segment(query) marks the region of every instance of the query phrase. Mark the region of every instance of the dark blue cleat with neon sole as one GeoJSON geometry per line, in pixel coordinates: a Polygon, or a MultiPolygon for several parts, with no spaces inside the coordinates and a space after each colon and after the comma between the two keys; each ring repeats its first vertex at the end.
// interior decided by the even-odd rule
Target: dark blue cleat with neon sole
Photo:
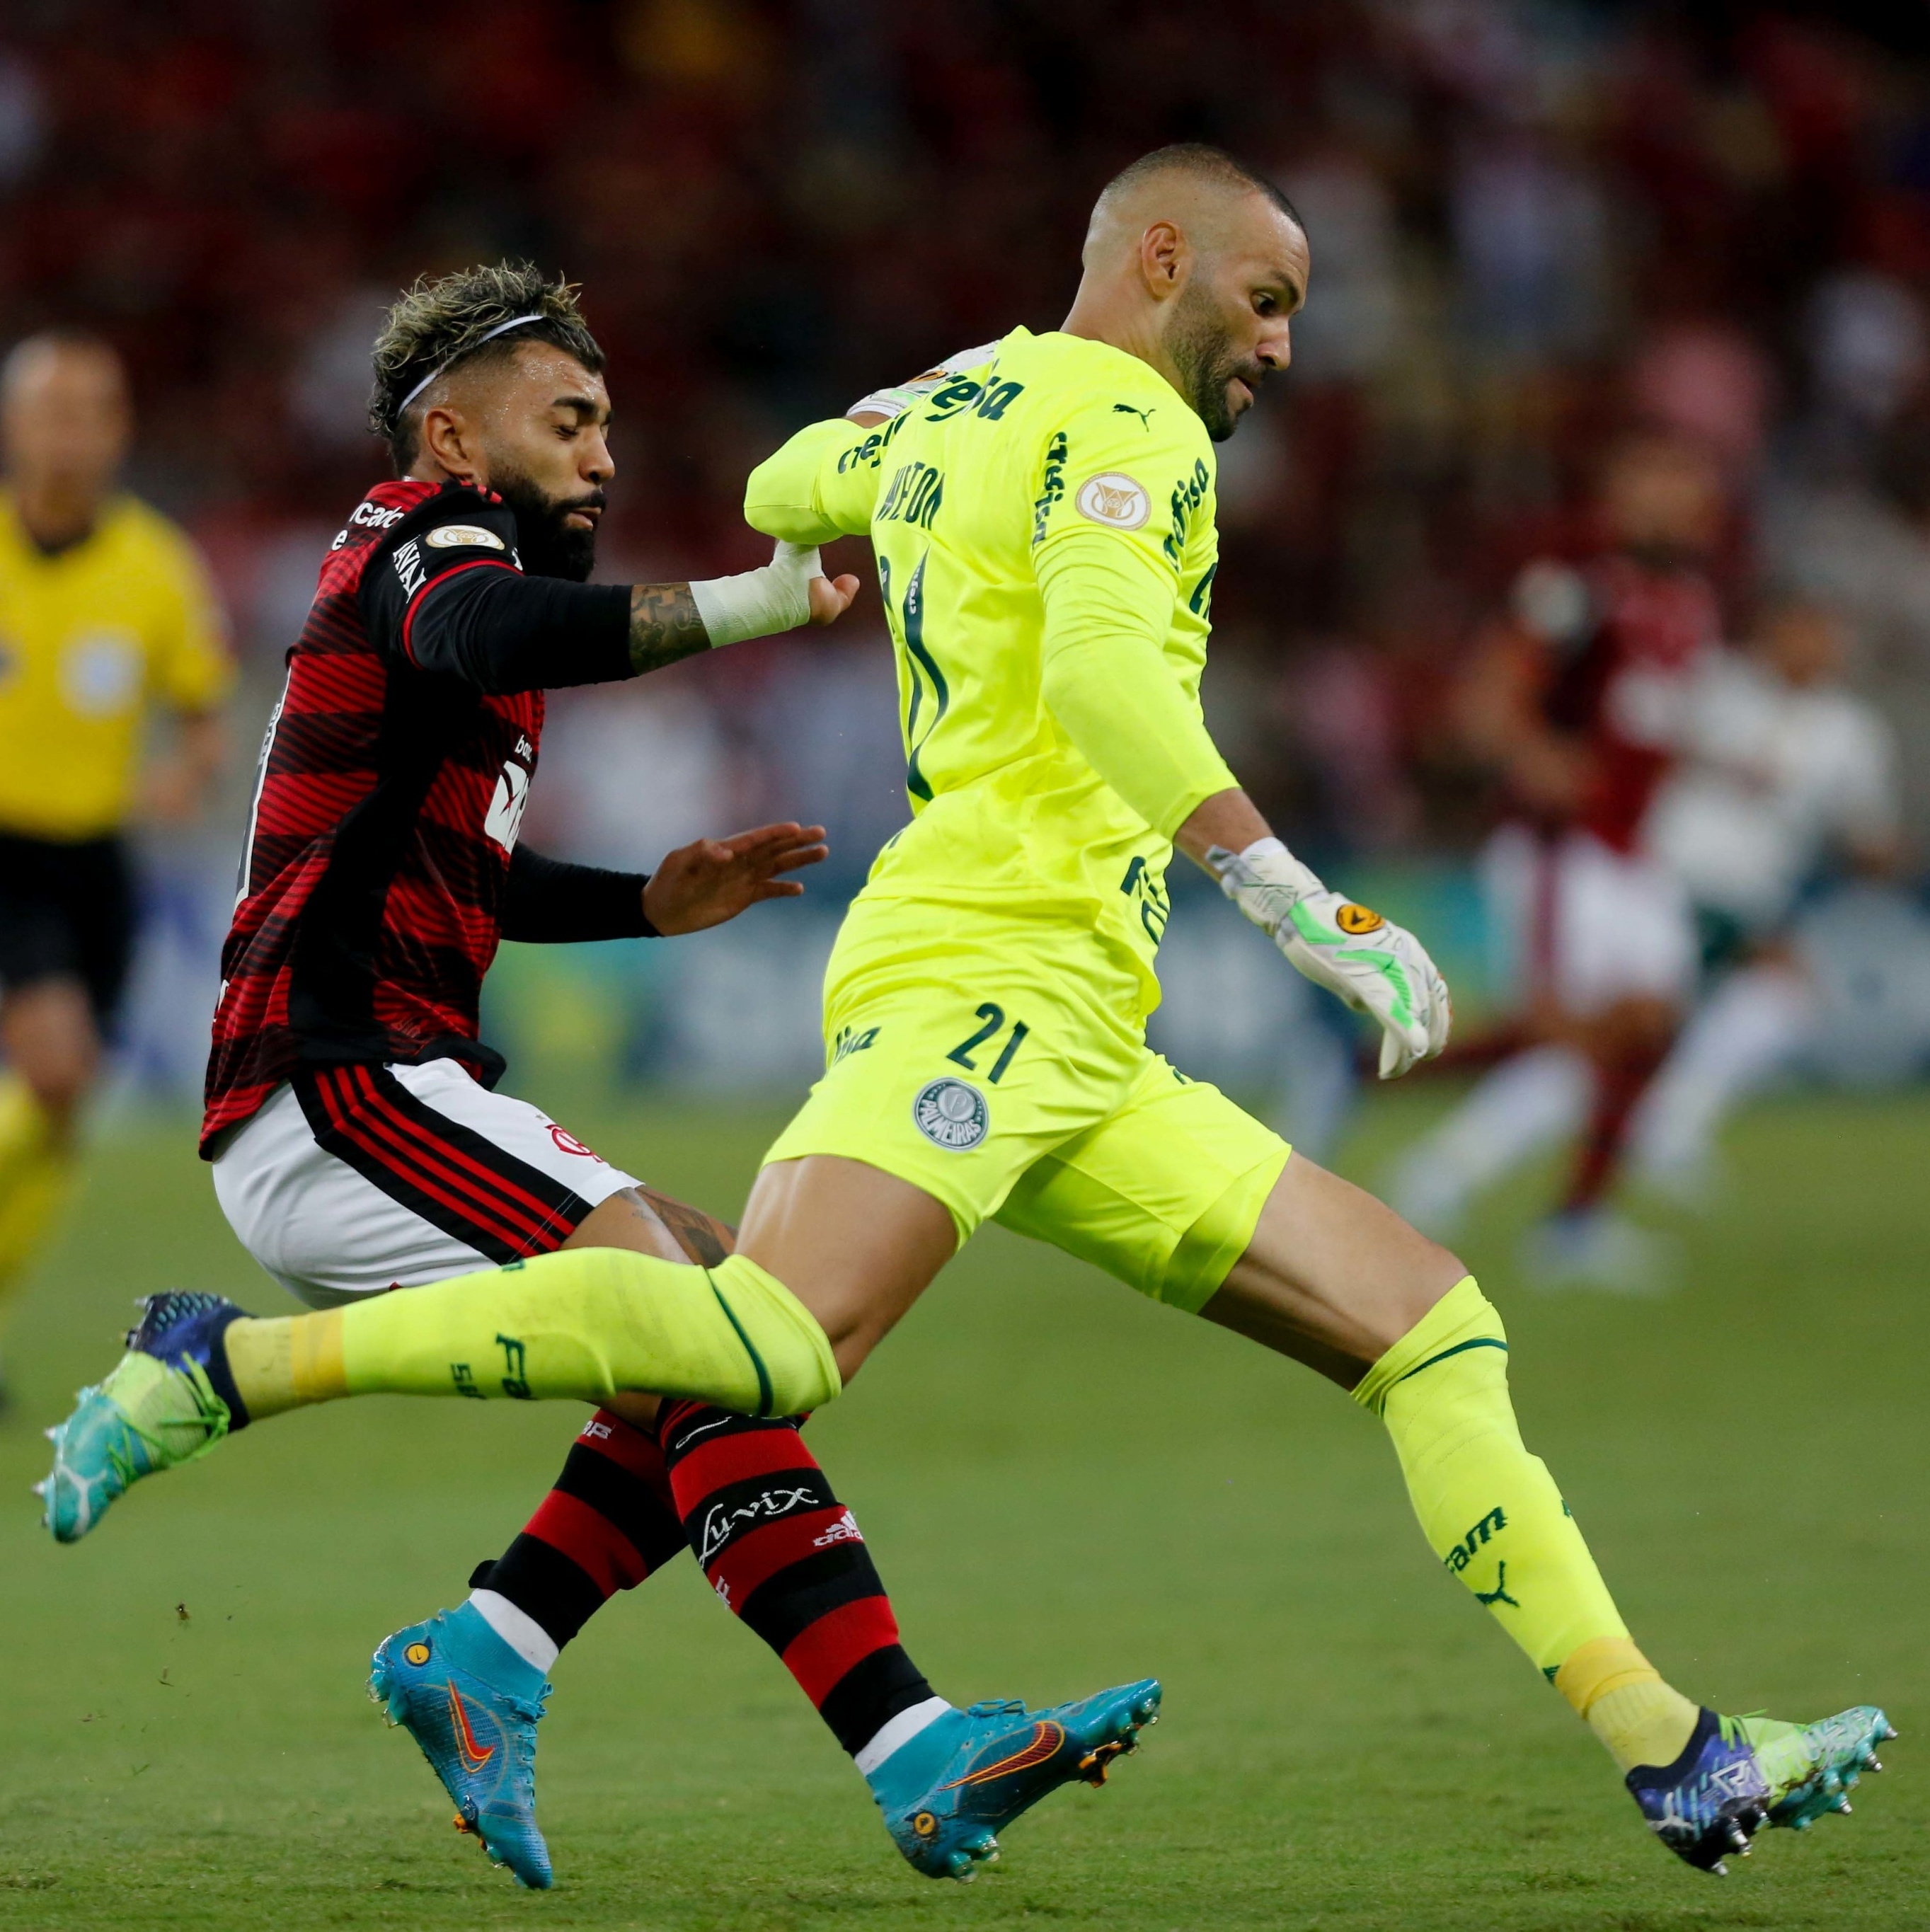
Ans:
{"type": "Polygon", "coordinates": [[[49,1477],[34,1487],[44,1502],[45,1524],[60,1543],[74,1543],[88,1534],[135,1481],[203,1456],[248,1419],[228,1375],[222,1343],[227,1326],[244,1312],[223,1298],[206,1293],[171,1292],[142,1299],[143,1319],[125,1337],[126,1354],[103,1383],[79,1390],[74,1409],[65,1422],[47,1432],[56,1453],[49,1477]]]}
{"type": "Polygon", "coordinates": [[[982,1702],[940,1716],[869,1774],[868,1782],[895,1843],[914,1867],[929,1876],[967,1880],[998,1856],[997,1833],[1053,1790],[1074,1780],[1100,1786],[1113,1760],[1136,1749],[1139,1732],[1156,1720],[1163,1692],[1156,1680],[1144,1680],[1049,1709],[1031,1712],[1018,1700],[982,1702]]]}
{"type": "Polygon", "coordinates": [[[1765,1827],[1806,1830],[1822,1815],[1851,1810],[1847,1793],[1865,1772],[1880,1772],[1875,1748],[1896,1735],[1880,1708],[1859,1706],[1806,1726],[1757,1715],[1732,1719],[1704,1708],[1683,1752],[1669,1767],[1637,1766],[1625,1780],[1651,1828],[1664,1844],[1691,1865],[1721,1876],[1728,1856],[1748,1856],[1754,1835],[1765,1827]]]}

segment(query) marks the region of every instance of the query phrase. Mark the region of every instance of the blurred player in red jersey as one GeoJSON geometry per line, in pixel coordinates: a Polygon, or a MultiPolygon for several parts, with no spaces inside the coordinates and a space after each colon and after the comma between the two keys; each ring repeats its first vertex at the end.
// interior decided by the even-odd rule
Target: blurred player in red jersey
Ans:
{"type": "Polygon", "coordinates": [[[1719,641],[1721,614],[1704,567],[1722,532],[1725,496],[1717,469],[1693,445],[1647,434],[1619,446],[1604,468],[1599,500],[1600,550],[1580,563],[1537,560],[1517,578],[1508,610],[1487,632],[1462,695],[1459,722],[1469,744],[1502,780],[1506,812],[1484,856],[1484,879],[1502,983],[1514,1008],[1520,1046],[1403,1162],[1394,1199],[1415,1223],[1443,1236],[1457,1227],[1475,1194],[1550,1144],[1583,1136],[1557,1213],[1530,1235],[1528,1264],[1542,1284],[1639,1290],[1660,1286],[1663,1258],[1651,1237],[1604,1207],[1632,1110],[1679,1031],[1694,984],[1697,950],[1688,899],[1675,875],[1643,846],[1642,832],[1650,803],[1676,757],[1697,666],[1719,641]]]}

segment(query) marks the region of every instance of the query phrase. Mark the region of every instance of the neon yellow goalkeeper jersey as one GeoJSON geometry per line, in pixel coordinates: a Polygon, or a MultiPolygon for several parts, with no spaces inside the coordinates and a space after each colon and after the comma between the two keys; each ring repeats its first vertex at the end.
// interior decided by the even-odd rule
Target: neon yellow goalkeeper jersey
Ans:
{"type": "Polygon", "coordinates": [[[1016,329],[990,356],[889,424],[866,430],[842,418],[806,428],[752,475],[746,518],[765,534],[809,544],[869,530],[895,650],[912,823],[880,853],[862,898],[989,904],[1075,920],[1127,949],[1139,970],[1148,1011],[1158,997],[1151,967],[1167,909],[1163,879],[1173,832],[1203,800],[1237,783],[1206,735],[1198,701],[1217,553],[1214,449],[1199,418],[1163,377],[1134,356],[1089,339],[1016,329]]]}

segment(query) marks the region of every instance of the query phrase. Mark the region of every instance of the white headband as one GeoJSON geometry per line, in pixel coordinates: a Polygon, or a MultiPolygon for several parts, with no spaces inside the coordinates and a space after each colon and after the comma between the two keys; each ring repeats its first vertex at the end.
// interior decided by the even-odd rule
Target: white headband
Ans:
{"type": "Polygon", "coordinates": [[[416,399],[455,362],[495,338],[521,326],[545,319],[538,314],[525,314],[501,323],[424,376],[402,400],[395,412],[398,418],[416,399]]]}

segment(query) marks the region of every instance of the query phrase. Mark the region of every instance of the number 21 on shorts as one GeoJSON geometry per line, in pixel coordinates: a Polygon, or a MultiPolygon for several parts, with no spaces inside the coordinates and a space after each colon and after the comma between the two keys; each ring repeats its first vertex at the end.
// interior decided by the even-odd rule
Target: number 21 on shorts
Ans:
{"type": "MultiPolygon", "coordinates": [[[[946,1054],[946,1059],[974,1073],[979,1070],[973,1054],[981,1049],[989,1049],[989,1044],[1006,1027],[1006,1016],[1002,1006],[988,1001],[976,1010],[980,1027],[946,1054]]],[[[998,1084],[1030,1031],[1025,1022],[1016,1022],[986,1077],[988,1085],[998,1084]]]]}

